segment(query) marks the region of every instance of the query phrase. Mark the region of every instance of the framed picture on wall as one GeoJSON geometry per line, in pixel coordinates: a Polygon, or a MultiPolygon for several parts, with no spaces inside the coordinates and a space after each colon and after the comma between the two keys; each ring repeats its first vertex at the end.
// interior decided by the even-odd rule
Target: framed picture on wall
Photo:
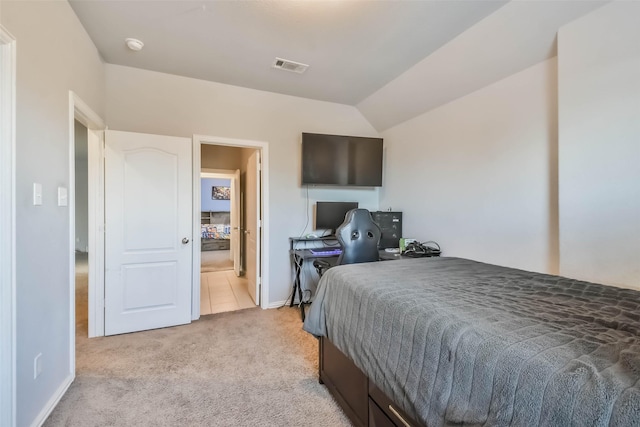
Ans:
{"type": "Polygon", "coordinates": [[[212,199],[215,200],[230,200],[230,187],[226,186],[212,186],[212,199]]]}

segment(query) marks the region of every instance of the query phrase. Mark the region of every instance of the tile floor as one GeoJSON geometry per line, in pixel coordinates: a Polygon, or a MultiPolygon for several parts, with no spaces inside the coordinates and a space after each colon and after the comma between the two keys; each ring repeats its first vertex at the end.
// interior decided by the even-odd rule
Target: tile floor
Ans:
{"type": "Polygon", "coordinates": [[[205,272],[201,274],[201,315],[213,314],[217,313],[237,310],[256,306],[254,302],[251,298],[247,290],[247,280],[243,277],[237,277],[232,269],[227,271],[205,272]]]}

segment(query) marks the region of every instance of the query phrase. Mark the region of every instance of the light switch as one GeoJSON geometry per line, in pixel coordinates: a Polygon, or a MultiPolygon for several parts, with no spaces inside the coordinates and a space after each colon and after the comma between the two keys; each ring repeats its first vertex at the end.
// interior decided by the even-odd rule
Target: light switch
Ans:
{"type": "Polygon", "coordinates": [[[68,204],[68,191],[66,187],[58,187],[58,206],[67,206],[68,204]]]}
{"type": "Polygon", "coordinates": [[[36,206],[42,205],[42,185],[39,183],[34,183],[33,186],[33,205],[36,206]]]}

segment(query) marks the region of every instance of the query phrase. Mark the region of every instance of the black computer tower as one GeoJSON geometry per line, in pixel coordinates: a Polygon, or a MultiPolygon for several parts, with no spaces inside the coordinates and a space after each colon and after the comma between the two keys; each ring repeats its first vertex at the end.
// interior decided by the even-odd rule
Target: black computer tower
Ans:
{"type": "Polygon", "coordinates": [[[399,241],[402,236],[402,212],[377,211],[371,213],[373,219],[380,228],[382,233],[379,245],[380,249],[389,248],[399,248],[399,241]]]}

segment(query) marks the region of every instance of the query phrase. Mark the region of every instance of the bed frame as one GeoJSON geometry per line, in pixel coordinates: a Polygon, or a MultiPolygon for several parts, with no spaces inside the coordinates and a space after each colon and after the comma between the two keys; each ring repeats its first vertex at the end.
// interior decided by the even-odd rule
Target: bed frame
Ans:
{"type": "Polygon", "coordinates": [[[320,337],[319,344],[319,381],[326,386],[333,397],[354,425],[358,427],[370,426],[383,427],[390,426],[404,427],[421,425],[410,418],[390,399],[368,379],[366,375],[326,337],[320,337]]]}

